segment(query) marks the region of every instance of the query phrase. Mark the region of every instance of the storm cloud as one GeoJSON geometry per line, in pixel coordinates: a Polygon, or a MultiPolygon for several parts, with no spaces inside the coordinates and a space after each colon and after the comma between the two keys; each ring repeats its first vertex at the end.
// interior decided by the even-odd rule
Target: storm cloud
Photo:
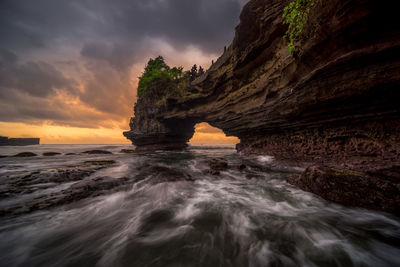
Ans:
{"type": "Polygon", "coordinates": [[[9,51],[0,48],[0,90],[3,92],[10,89],[16,89],[33,96],[45,97],[53,93],[57,88],[73,92],[75,87],[77,84],[72,80],[67,78],[59,71],[51,65],[41,61],[34,62],[30,61],[23,63],[19,62],[17,55],[9,51]]]}
{"type": "Polygon", "coordinates": [[[181,65],[186,65],[204,62],[221,53],[224,46],[231,42],[234,34],[234,28],[238,24],[240,11],[246,0],[200,0],[196,1],[182,0],[68,0],[1,0],[0,8],[0,121],[33,122],[44,120],[61,125],[72,125],[86,127],[108,126],[111,120],[121,125],[127,121],[132,112],[132,106],[135,101],[137,79],[148,57],[162,55],[170,62],[181,65]]]}

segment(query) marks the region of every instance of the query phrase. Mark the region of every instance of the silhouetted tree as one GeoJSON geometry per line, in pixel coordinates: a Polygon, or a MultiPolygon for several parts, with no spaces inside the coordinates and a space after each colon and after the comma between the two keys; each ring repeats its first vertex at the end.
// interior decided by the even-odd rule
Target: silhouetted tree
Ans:
{"type": "Polygon", "coordinates": [[[204,74],[204,68],[203,70],[202,66],[199,67],[198,76],[200,76],[204,74]]]}
{"type": "Polygon", "coordinates": [[[190,81],[194,81],[196,79],[197,75],[197,66],[195,63],[191,69],[190,74],[190,81]]]}

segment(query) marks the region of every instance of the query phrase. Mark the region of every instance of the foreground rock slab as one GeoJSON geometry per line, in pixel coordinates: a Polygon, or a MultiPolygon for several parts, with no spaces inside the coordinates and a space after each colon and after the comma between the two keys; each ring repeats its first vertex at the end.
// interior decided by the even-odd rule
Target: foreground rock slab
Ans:
{"type": "Polygon", "coordinates": [[[319,165],[315,165],[307,168],[301,175],[293,175],[288,180],[289,183],[298,187],[303,190],[316,194],[327,200],[333,201],[344,205],[351,206],[360,207],[388,212],[400,216],[400,180],[389,179],[381,176],[372,176],[365,172],[355,171],[346,169],[332,168],[319,165]]]}
{"type": "Polygon", "coordinates": [[[34,157],[38,155],[32,152],[22,152],[20,153],[19,153],[13,156],[16,157],[34,157]]]}
{"type": "Polygon", "coordinates": [[[39,210],[47,209],[53,207],[63,205],[81,200],[90,197],[100,196],[114,191],[115,188],[121,189],[120,187],[126,184],[128,180],[127,178],[117,178],[119,179],[108,177],[97,177],[92,179],[84,180],[72,185],[70,188],[48,195],[38,197],[28,202],[1,210],[0,211],[0,215],[15,215],[27,213],[39,210]]]}
{"type": "Polygon", "coordinates": [[[86,151],[82,153],[89,154],[112,154],[112,152],[103,150],[89,150],[91,151],[86,151]]]}
{"type": "Polygon", "coordinates": [[[50,156],[48,157],[53,156],[61,155],[61,153],[55,152],[46,152],[41,155],[46,156],[50,156]]]}
{"type": "Polygon", "coordinates": [[[103,160],[101,161],[86,161],[75,166],[71,166],[33,171],[17,171],[2,175],[0,181],[0,198],[5,198],[20,194],[28,194],[47,187],[52,187],[52,184],[57,184],[77,181],[82,180],[97,171],[104,168],[109,167],[117,162],[110,160],[103,160]]]}

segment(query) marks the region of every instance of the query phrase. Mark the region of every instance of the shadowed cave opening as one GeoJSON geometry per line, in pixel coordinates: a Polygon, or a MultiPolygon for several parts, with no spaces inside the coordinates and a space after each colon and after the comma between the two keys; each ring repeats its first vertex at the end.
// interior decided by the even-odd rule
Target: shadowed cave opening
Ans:
{"type": "Polygon", "coordinates": [[[240,142],[239,138],[231,136],[226,136],[226,135],[221,129],[214,127],[209,124],[205,122],[203,122],[195,125],[195,132],[192,138],[190,139],[189,144],[192,145],[196,145],[219,144],[232,144],[232,145],[236,144],[240,142]]]}

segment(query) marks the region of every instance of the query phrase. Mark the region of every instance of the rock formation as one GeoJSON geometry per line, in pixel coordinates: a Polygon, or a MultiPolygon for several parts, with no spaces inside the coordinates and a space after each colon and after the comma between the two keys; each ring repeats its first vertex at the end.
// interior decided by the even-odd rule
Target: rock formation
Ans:
{"type": "Polygon", "coordinates": [[[221,129],[229,136],[239,137],[241,142],[237,146],[238,152],[268,154],[283,159],[307,161],[378,173],[382,170],[396,169],[400,162],[400,89],[400,31],[396,18],[396,9],[385,3],[369,0],[332,0],[316,1],[310,12],[308,20],[301,35],[295,44],[295,53],[290,55],[284,35],[288,27],[282,21],[283,9],[289,2],[278,0],[251,0],[243,9],[233,42],[224,53],[206,73],[191,84],[190,90],[196,93],[189,97],[169,97],[164,105],[157,105],[148,100],[139,101],[135,108],[135,117],[131,124],[131,131],[125,133],[126,137],[132,140],[139,150],[152,150],[184,147],[193,134],[195,123],[206,122],[221,129]]]}

